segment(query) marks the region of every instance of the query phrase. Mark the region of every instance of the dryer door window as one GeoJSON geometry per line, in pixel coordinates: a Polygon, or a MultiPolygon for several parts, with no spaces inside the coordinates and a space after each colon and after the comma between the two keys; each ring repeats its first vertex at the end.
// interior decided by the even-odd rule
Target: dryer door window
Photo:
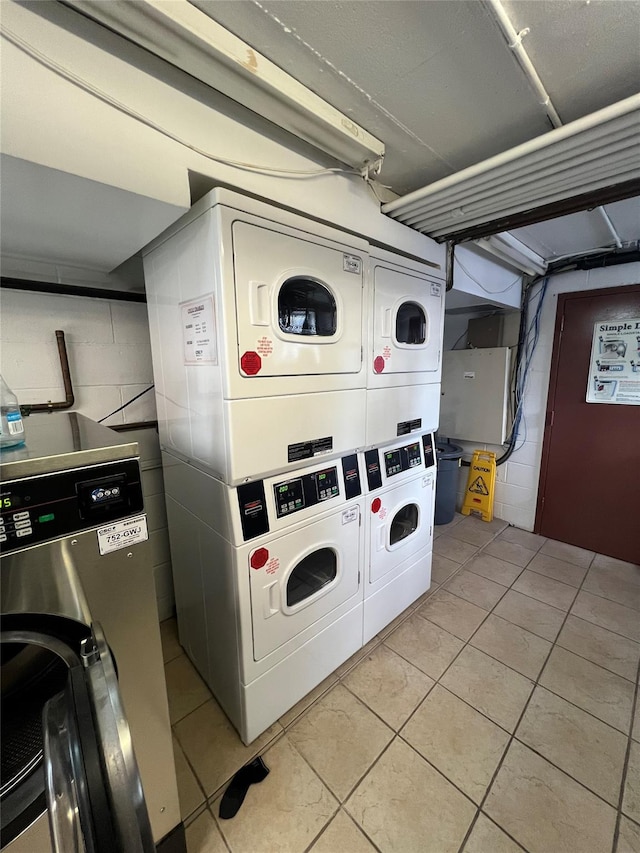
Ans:
{"type": "Polygon", "coordinates": [[[391,523],[390,532],[390,546],[392,547],[413,534],[418,529],[419,511],[417,504],[412,503],[404,506],[397,512],[391,523]]]}
{"type": "Polygon", "coordinates": [[[423,308],[415,302],[405,302],[399,308],[396,315],[395,334],[397,343],[408,345],[424,345],[427,334],[427,319],[423,308]]]}
{"type": "Polygon", "coordinates": [[[330,337],[336,335],[337,321],[337,310],[336,301],[329,289],[319,282],[303,277],[293,277],[283,283],[278,294],[278,318],[280,330],[287,334],[308,337],[330,337]]]}
{"type": "Polygon", "coordinates": [[[288,607],[292,607],[307,599],[313,597],[316,593],[335,579],[337,575],[337,555],[333,549],[325,547],[313,552],[305,557],[292,571],[287,582],[286,597],[288,607]]]}

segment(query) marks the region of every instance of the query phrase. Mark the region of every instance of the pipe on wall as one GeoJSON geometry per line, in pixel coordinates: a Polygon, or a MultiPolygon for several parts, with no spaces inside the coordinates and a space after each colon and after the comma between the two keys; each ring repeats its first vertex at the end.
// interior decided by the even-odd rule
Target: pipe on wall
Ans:
{"type": "Polygon", "coordinates": [[[37,403],[21,406],[21,410],[24,415],[29,415],[35,412],[41,412],[45,411],[49,412],[69,409],[74,405],[75,399],[67,354],[64,331],[56,329],[55,334],[57,342],[58,352],[65,393],[65,401],[37,403]]]}

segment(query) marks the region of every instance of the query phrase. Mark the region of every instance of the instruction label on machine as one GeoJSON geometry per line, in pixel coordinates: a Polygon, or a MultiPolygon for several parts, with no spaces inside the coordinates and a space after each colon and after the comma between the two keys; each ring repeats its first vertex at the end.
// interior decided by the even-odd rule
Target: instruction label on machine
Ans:
{"type": "Polygon", "coordinates": [[[217,364],[217,345],[215,329],[215,317],[213,295],[207,295],[198,299],[180,303],[183,340],[184,364],[217,364]]]}
{"type": "Polygon", "coordinates": [[[621,320],[604,320],[595,323],[592,342],[586,398],[587,403],[640,405],[640,317],[621,320]]]}
{"type": "Polygon", "coordinates": [[[113,523],[97,530],[97,536],[100,554],[104,555],[123,548],[127,548],[133,545],[148,540],[147,518],[145,514],[136,517],[113,523]]]}
{"type": "Polygon", "coordinates": [[[329,436],[305,442],[288,445],[288,461],[289,463],[311,458],[331,452],[333,448],[333,437],[329,436]]]}

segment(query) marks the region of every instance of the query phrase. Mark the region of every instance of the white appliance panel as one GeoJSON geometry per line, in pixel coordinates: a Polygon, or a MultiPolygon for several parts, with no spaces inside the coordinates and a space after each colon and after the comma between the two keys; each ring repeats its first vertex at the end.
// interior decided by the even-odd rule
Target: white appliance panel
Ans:
{"type": "Polygon", "coordinates": [[[439,280],[377,264],[373,271],[373,305],[374,323],[372,367],[374,374],[423,373],[438,374],[440,367],[441,344],[440,331],[444,284],[439,280]]]}
{"type": "Polygon", "coordinates": [[[430,586],[431,574],[432,553],[430,547],[419,553],[415,561],[399,575],[393,575],[388,583],[381,583],[376,591],[367,597],[364,604],[363,621],[363,643],[367,643],[422,595],[427,592],[430,586]]]}
{"type": "MultiPolygon", "coordinates": [[[[363,257],[279,232],[274,227],[268,228],[237,221],[233,225],[233,244],[237,322],[239,372],[257,385],[264,377],[359,373],[362,365],[363,287],[364,283],[363,257]]],[[[261,393],[259,387],[246,392],[252,396],[261,393]]]]}
{"type": "Polygon", "coordinates": [[[378,446],[396,441],[404,435],[408,437],[437,430],[439,421],[440,391],[439,383],[404,385],[395,387],[368,389],[366,393],[366,435],[365,442],[367,447],[378,446]]]}
{"type": "Polygon", "coordinates": [[[375,584],[390,573],[396,571],[419,552],[431,544],[433,508],[434,474],[430,471],[398,486],[369,496],[367,502],[367,509],[369,513],[369,569],[367,581],[369,586],[375,584]]]}
{"type": "Polygon", "coordinates": [[[256,548],[248,546],[242,552],[246,558],[245,569],[250,577],[254,652],[255,659],[259,660],[353,597],[358,596],[360,572],[360,552],[359,541],[360,507],[354,504],[339,512],[309,524],[296,532],[287,534],[256,548]]]}
{"type": "Polygon", "coordinates": [[[244,743],[250,743],[319,684],[363,646],[363,606],[360,600],[357,605],[299,645],[284,659],[247,684],[242,686],[243,715],[239,730],[244,743]]]}
{"type": "MultiPolygon", "coordinates": [[[[230,484],[238,484],[247,479],[296,469],[301,466],[333,459],[365,446],[366,390],[359,389],[350,391],[333,391],[321,393],[231,401],[225,403],[225,420],[228,430],[224,455],[218,450],[214,470],[223,472],[223,479],[230,484]]],[[[201,420],[204,429],[207,420],[201,420]]]]}

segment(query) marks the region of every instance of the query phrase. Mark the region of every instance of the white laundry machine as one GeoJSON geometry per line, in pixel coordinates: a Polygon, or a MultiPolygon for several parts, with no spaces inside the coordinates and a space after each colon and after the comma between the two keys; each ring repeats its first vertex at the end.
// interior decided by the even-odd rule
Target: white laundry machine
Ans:
{"type": "Polygon", "coordinates": [[[143,252],[160,434],[163,447],[229,484],[304,465],[318,457],[336,458],[365,444],[366,383],[363,353],[365,327],[368,245],[364,240],[225,189],[215,189],[197,202],[192,209],[143,252]]]}
{"type": "Polygon", "coordinates": [[[439,413],[445,283],[436,270],[426,265],[380,249],[373,249],[370,261],[369,311],[367,365],[367,409],[366,442],[368,447],[382,445],[404,435],[437,430],[439,413]]]}
{"type": "Polygon", "coordinates": [[[387,446],[366,451],[364,455],[368,490],[365,506],[365,562],[363,642],[367,642],[430,588],[436,468],[433,434],[413,437],[408,443],[406,438],[387,446]]]}
{"type": "Polygon", "coordinates": [[[165,482],[180,641],[246,744],[255,738],[362,646],[363,591],[361,569],[364,552],[363,502],[358,455],[353,454],[331,463],[317,464],[232,488],[176,457],[166,455],[164,462],[165,482]]]}

